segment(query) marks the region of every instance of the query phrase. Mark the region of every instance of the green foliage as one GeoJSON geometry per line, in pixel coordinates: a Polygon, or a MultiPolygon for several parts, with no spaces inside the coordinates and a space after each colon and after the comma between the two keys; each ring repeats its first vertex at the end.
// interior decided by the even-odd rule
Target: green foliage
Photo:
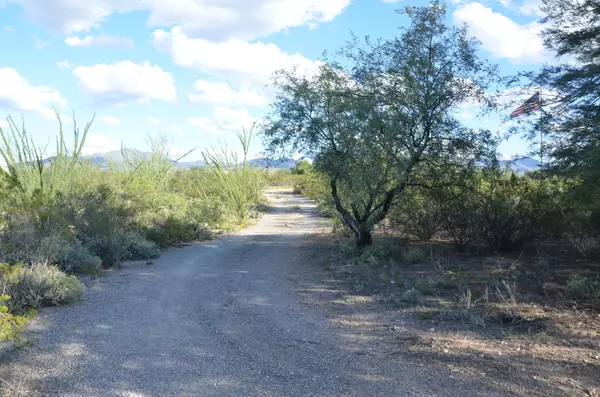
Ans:
{"type": "Polygon", "coordinates": [[[139,234],[134,232],[133,232],[122,235],[122,246],[123,258],[124,260],[133,259],[149,259],[157,257],[160,253],[159,247],[153,242],[148,240],[139,234]]]}
{"type": "Polygon", "coordinates": [[[600,299],[600,279],[593,280],[577,275],[575,275],[570,277],[567,283],[566,288],[566,293],[569,298],[577,300],[585,300],[587,299],[596,301],[600,299]]]}
{"type": "Polygon", "coordinates": [[[364,44],[356,39],[338,53],[343,62],[325,61],[314,76],[308,77],[295,70],[280,70],[273,81],[278,93],[273,112],[266,120],[263,130],[265,144],[272,153],[298,151],[315,157],[315,169],[325,174],[334,205],[344,223],[354,233],[358,246],[370,245],[372,228],[384,219],[399,195],[408,187],[419,183],[430,168],[441,170],[448,168],[447,163],[465,164],[477,157],[492,143],[486,131],[475,132],[463,126],[453,115],[456,104],[469,100],[484,101],[485,91],[495,75],[495,68],[477,57],[477,41],[469,37],[466,29],[446,26],[446,6],[441,2],[435,1],[424,7],[407,7],[405,12],[411,19],[410,27],[402,29],[400,37],[372,42],[367,39],[364,44]]]}
{"type": "Polygon", "coordinates": [[[61,246],[61,249],[56,257],[54,262],[63,270],[69,273],[94,274],[99,272],[103,261],[97,256],[91,252],[89,248],[82,244],[80,240],[76,239],[69,243],[61,246]]]}
{"type": "Polygon", "coordinates": [[[6,164],[6,170],[0,167],[0,174],[8,185],[21,193],[12,198],[18,200],[22,198],[28,199],[37,196],[45,197],[51,195],[56,191],[65,188],[68,184],[73,170],[79,166],[80,155],[89,129],[94,119],[88,123],[81,135],[74,117],[73,150],[69,152],[63,132],[61,119],[57,111],[56,115],[59,122],[59,133],[56,143],[56,155],[51,159],[49,165],[44,164],[44,152],[42,147],[36,145],[32,136],[27,132],[24,122],[20,128],[10,116],[8,119],[9,131],[5,131],[0,127],[0,155],[6,164]]]}
{"type": "Polygon", "coordinates": [[[291,169],[292,174],[300,175],[304,175],[313,170],[313,166],[311,162],[305,159],[300,161],[296,164],[296,166],[291,169]]]}
{"type": "Polygon", "coordinates": [[[398,204],[389,213],[388,218],[392,227],[403,228],[406,233],[415,237],[421,241],[427,241],[431,239],[437,231],[441,229],[443,220],[442,217],[441,203],[432,196],[431,190],[421,189],[408,189],[399,200],[398,204]]]}
{"type": "Polygon", "coordinates": [[[147,142],[151,151],[147,154],[123,148],[124,164],[113,164],[109,170],[103,171],[80,157],[90,123],[81,135],[75,126],[73,140],[74,150],[69,149],[61,127],[57,144],[57,154],[49,163],[44,161],[45,153],[35,142],[25,127],[19,128],[9,118],[9,131],[0,133],[0,154],[8,166],[6,171],[0,171],[0,187],[4,193],[0,199],[0,260],[14,264],[23,262],[28,265],[42,263],[58,266],[67,272],[92,274],[98,272],[101,266],[107,267],[128,259],[144,259],[158,256],[159,248],[192,240],[213,238],[212,229],[232,229],[235,224],[246,222],[262,199],[262,172],[247,165],[245,159],[252,134],[239,135],[245,153],[243,165],[237,165],[237,156],[207,156],[216,161],[212,168],[176,171],[169,155],[171,148],[167,139],[162,136],[149,136],[147,142]],[[227,165],[219,163],[224,158],[227,165]]]}
{"type": "Polygon", "coordinates": [[[29,309],[35,309],[46,306],[58,305],[72,302],[80,298],[85,288],[83,284],[74,276],[65,274],[58,267],[41,264],[35,264],[30,266],[20,267],[17,273],[11,280],[7,288],[7,293],[10,297],[8,304],[11,312],[20,313],[26,312],[29,309]]]}
{"type": "Polygon", "coordinates": [[[236,151],[229,151],[227,147],[222,145],[220,149],[212,148],[212,150],[202,153],[206,164],[209,166],[215,177],[215,184],[221,196],[226,202],[228,207],[233,209],[234,215],[241,221],[246,220],[262,200],[262,174],[254,167],[250,166],[247,162],[247,156],[253,133],[254,125],[250,130],[238,135],[243,151],[243,156],[240,163],[236,151]]]}
{"type": "Polygon", "coordinates": [[[262,174],[264,184],[267,186],[272,186],[283,187],[294,186],[300,183],[302,179],[301,175],[294,172],[294,169],[290,170],[264,170],[262,174]]]}
{"type": "Polygon", "coordinates": [[[11,298],[7,293],[10,286],[14,281],[18,273],[21,269],[20,266],[14,266],[4,263],[0,263],[0,341],[17,339],[19,330],[27,321],[32,313],[30,312],[25,315],[17,315],[10,312],[8,304],[11,298]]]}

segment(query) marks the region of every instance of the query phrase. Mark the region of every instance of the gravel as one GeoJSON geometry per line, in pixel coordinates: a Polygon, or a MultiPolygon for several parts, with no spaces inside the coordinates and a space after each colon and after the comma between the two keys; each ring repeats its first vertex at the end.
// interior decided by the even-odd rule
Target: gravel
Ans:
{"type": "MultiPolygon", "coordinates": [[[[312,277],[302,265],[299,244],[301,237],[323,225],[309,200],[280,192],[270,192],[273,207],[257,224],[239,233],[217,240],[169,250],[152,264],[140,263],[127,265],[91,282],[82,301],[65,307],[43,310],[26,331],[25,339],[29,341],[4,358],[3,375],[6,380],[6,395],[79,397],[86,396],[162,397],[169,396],[473,396],[483,394],[479,386],[432,369],[419,368],[353,351],[351,340],[313,305],[299,297],[297,286],[312,277]]],[[[487,396],[501,395],[487,389],[487,396]]]]}

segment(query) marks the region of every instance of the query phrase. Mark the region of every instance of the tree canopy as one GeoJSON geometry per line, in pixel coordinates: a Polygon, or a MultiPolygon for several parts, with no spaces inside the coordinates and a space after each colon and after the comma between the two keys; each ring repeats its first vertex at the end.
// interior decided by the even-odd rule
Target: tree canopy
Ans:
{"type": "Polygon", "coordinates": [[[340,60],[325,60],[313,74],[301,73],[297,70],[279,70],[274,77],[274,85],[278,93],[270,115],[265,120],[262,129],[265,146],[273,153],[289,153],[295,151],[315,157],[315,168],[329,176],[332,197],[343,222],[354,233],[358,246],[370,245],[373,226],[384,219],[390,208],[405,189],[432,181],[431,174],[452,172],[476,160],[487,150],[495,150],[489,131],[468,129],[455,118],[455,110],[461,104],[473,102],[486,103],[486,90],[496,77],[496,67],[477,57],[478,41],[468,36],[466,27],[450,27],[446,25],[446,5],[439,0],[423,7],[406,7],[403,12],[411,18],[409,26],[400,28],[401,34],[393,39],[372,41],[368,37],[362,40],[355,37],[337,54],[340,60]]]}

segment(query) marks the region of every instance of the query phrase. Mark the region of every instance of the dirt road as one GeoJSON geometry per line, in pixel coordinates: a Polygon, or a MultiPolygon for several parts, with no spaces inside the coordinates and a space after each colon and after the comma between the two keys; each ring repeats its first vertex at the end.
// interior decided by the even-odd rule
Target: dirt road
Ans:
{"type": "Polygon", "coordinates": [[[302,296],[298,290],[318,289],[318,278],[301,259],[301,240],[324,221],[316,216],[315,208],[308,200],[282,192],[270,192],[272,208],[257,224],[240,233],[217,240],[169,250],[151,265],[144,264],[130,265],[91,282],[83,301],[70,306],[43,311],[28,330],[26,338],[30,340],[3,365],[12,395],[81,397],[90,396],[164,397],[169,396],[433,396],[509,395],[504,391],[490,389],[481,381],[452,375],[452,371],[426,366],[416,367],[391,356],[369,354],[369,335],[352,334],[325,314],[323,307],[302,296]]]}

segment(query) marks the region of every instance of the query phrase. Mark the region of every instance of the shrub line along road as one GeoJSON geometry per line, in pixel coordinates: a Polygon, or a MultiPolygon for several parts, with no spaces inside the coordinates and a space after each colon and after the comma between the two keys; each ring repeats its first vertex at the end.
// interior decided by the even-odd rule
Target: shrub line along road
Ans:
{"type": "Polygon", "coordinates": [[[257,224],[239,233],[218,240],[167,251],[152,265],[141,263],[127,265],[89,283],[84,300],[66,307],[42,310],[24,335],[31,342],[4,358],[3,375],[8,385],[6,395],[83,397],[90,396],[156,397],[175,396],[431,396],[507,395],[493,390],[480,390],[483,384],[455,377],[428,366],[416,368],[397,359],[369,355],[355,349],[356,343],[368,343],[333,323],[314,302],[299,295],[299,285],[310,285],[315,278],[301,258],[300,243],[307,234],[323,224],[311,201],[282,192],[268,192],[273,205],[257,224]]]}

